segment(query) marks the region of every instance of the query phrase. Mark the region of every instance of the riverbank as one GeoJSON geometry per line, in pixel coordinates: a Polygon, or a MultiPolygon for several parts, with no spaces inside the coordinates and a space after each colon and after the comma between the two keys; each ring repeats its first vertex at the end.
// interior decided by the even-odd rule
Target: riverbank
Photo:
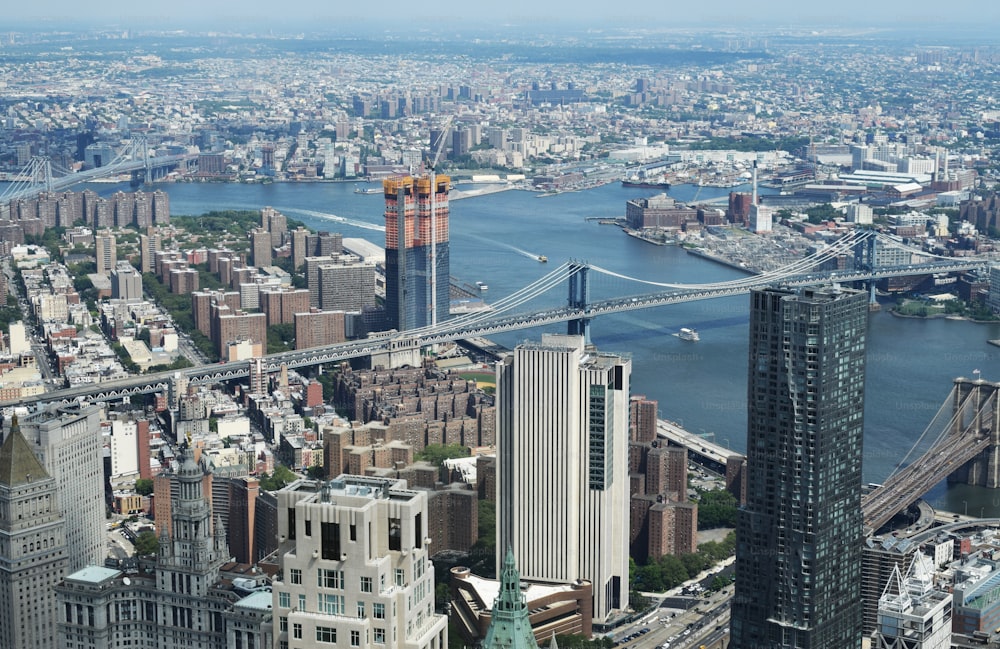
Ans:
{"type": "Polygon", "coordinates": [[[738,262],[734,262],[724,257],[717,255],[711,253],[702,248],[688,247],[684,246],[684,250],[689,254],[700,257],[713,262],[736,269],[751,275],[760,274],[760,271],[753,270],[738,262]]]}

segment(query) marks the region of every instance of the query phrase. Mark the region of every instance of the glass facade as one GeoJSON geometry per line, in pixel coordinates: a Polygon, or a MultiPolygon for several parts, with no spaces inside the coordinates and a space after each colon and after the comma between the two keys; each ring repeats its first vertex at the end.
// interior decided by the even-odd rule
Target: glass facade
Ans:
{"type": "Polygon", "coordinates": [[[748,462],[747,505],[739,512],[737,532],[736,594],[732,611],[732,648],[790,647],[842,649],[861,646],[860,574],[863,533],[860,505],[867,300],[866,293],[835,287],[757,290],[752,293],[748,389],[748,462]]]}

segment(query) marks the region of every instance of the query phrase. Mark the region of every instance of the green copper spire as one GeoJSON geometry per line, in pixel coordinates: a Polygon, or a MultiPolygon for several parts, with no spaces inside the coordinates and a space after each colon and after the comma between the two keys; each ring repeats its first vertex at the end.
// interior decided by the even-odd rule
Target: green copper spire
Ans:
{"type": "Polygon", "coordinates": [[[501,588],[492,610],[492,620],[481,647],[485,649],[538,649],[529,619],[525,597],[521,592],[519,575],[512,550],[508,547],[501,575],[501,588]]]}

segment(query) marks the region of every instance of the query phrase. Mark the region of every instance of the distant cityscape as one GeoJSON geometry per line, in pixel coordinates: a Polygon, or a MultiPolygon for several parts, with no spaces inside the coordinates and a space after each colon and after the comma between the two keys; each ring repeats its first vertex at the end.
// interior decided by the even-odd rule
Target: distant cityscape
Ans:
{"type": "MultiPolygon", "coordinates": [[[[429,34],[399,40],[96,29],[88,31],[8,31],[0,46],[0,648],[220,647],[250,649],[336,646],[420,649],[573,647],[923,649],[1000,646],[1000,519],[936,510],[920,498],[940,482],[1000,489],[1000,390],[994,362],[955,380],[922,448],[900,439],[898,470],[879,486],[862,481],[869,312],[885,308],[898,317],[969,319],[994,332],[1000,319],[1000,109],[995,87],[1000,47],[940,39],[917,45],[874,31],[633,34],[494,35],[476,43],[429,34]],[[639,247],[672,246],[739,271],[746,279],[657,286],[657,290],[747,292],[749,366],[730,369],[747,377],[745,454],[669,419],[634,376],[631,355],[599,349],[589,338],[592,277],[603,269],[513,248],[547,275],[506,298],[454,276],[453,206],[504,192],[593,192],[612,183],[649,192],[621,202],[621,215],[590,217],[639,247]],[[374,233],[368,239],[310,227],[272,204],[179,214],[170,192],[191,183],[298,186],[344,182],[373,205],[371,219],[338,221],[374,233]],[[513,313],[542,285],[569,294],[566,334],[535,330],[529,318],[496,330],[533,329],[509,350],[484,335],[426,344],[435,333],[513,313]]],[[[693,327],[674,334],[688,349],[707,344],[693,327]]],[[[618,310],[641,309],[639,298],[619,297],[618,310]]]]}

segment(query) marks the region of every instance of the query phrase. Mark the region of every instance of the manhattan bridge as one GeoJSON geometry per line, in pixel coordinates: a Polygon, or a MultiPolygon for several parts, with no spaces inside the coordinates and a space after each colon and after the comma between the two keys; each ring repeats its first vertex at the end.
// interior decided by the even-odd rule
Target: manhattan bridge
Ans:
{"type": "MultiPolygon", "coordinates": [[[[411,330],[373,333],[366,338],[321,347],[270,354],[260,359],[224,362],[54,390],[13,402],[0,402],[1,407],[77,401],[114,401],[137,395],[169,391],[174,381],[183,377],[191,384],[213,384],[249,377],[252,371],[270,374],[285,368],[301,368],[375,356],[389,364],[406,364],[427,346],[567,322],[567,333],[588,336],[591,322],[600,316],[749,293],[752,289],[767,286],[804,286],[835,282],[868,286],[874,302],[874,282],[883,278],[942,274],[987,268],[989,261],[981,258],[956,258],[936,257],[909,247],[905,249],[925,259],[920,263],[879,267],[875,263],[877,246],[905,247],[899,239],[868,229],[858,229],[813,254],[775,270],[722,282],[682,284],[635,278],[580,261],[567,261],[514,293],[489,304],[489,308],[458,315],[436,325],[411,330]],[[853,259],[849,269],[818,270],[844,258],[853,259]],[[561,292],[568,297],[562,305],[552,305],[552,294],[561,292]],[[549,299],[545,306],[537,306],[547,295],[549,299]],[[606,295],[600,299],[591,299],[592,294],[606,295]]],[[[1000,487],[1000,420],[997,394],[1000,385],[979,381],[967,386],[958,379],[954,389],[913,449],[932,440],[930,450],[910,461],[912,450],[886,482],[864,497],[863,506],[866,533],[874,532],[942,480],[971,463],[973,473],[990,474],[1000,487]]]]}

